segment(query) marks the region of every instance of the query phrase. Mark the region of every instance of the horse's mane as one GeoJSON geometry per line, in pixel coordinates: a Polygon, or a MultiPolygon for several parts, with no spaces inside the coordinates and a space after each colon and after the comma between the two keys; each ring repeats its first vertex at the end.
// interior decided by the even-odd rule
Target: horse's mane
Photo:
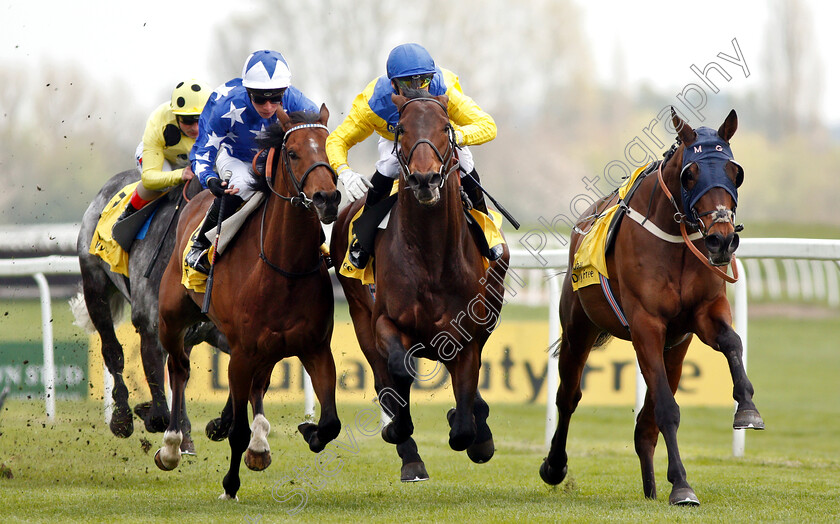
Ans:
{"type": "MultiPolygon", "coordinates": [[[[266,176],[266,163],[268,150],[272,148],[279,149],[282,145],[285,134],[285,130],[280,122],[276,122],[266,129],[263,135],[257,137],[256,142],[261,150],[258,154],[257,167],[259,173],[251,172],[252,177],[249,185],[251,189],[268,194],[270,190],[266,176]]],[[[319,122],[320,116],[319,112],[305,111],[296,111],[289,114],[292,124],[313,124],[319,122]]],[[[280,158],[279,154],[275,153],[274,160],[276,165],[280,158]]]]}

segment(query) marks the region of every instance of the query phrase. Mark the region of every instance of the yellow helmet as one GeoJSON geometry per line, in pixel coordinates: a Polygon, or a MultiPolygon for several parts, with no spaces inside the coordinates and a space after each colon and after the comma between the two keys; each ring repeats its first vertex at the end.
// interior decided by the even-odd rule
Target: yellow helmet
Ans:
{"type": "Polygon", "coordinates": [[[175,115],[199,115],[207,101],[212,91],[206,84],[195,79],[189,79],[178,83],[172,93],[170,108],[175,115]]]}

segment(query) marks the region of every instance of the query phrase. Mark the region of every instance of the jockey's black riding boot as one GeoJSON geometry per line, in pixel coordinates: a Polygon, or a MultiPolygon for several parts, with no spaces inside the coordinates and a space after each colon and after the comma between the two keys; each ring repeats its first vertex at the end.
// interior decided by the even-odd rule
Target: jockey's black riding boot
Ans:
{"type": "Polygon", "coordinates": [[[121,215],[117,218],[116,222],[119,222],[129,217],[138,211],[130,201],[124,210],[121,215]]]}
{"type": "MultiPolygon", "coordinates": [[[[370,181],[373,187],[368,190],[365,203],[362,214],[363,214],[378,203],[390,193],[394,180],[383,175],[377,171],[373,175],[370,181]]],[[[352,242],[348,250],[348,261],[358,269],[364,269],[369,261],[370,255],[362,245],[358,238],[354,237],[352,242]]]]}
{"type": "Polygon", "coordinates": [[[471,173],[461,178],[461,184],[469,199],[473,207],[474,208],[488,215],[488,210],[483,192],[479,187],[480,178],[476,170],[474,168],[471,173]]]}
{"type": "Polygon", "coordinates": [[[208,254],[211,243],[205,235],[212,229],[217,227],[220,220],[223,221],[232,215],[239,207],[243,203],[243,199],[237,195],[229,195],[227,194],[222,197],[217,197],[214,201],[209,210],[206,218],[200,229],[193,238],[193,244],[185,259],[186,264],[197,271],[208,274],[210,266],[208,254]],[[225,200],[224,211],[224,216],[220,216],[221,201],[223,197],[225,200]]]}

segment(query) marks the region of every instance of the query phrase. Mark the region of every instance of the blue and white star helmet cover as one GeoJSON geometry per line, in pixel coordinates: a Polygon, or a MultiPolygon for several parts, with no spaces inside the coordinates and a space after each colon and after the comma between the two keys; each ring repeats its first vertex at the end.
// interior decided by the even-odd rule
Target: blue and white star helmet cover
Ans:
{"type": "Polygon", "coordinates": [[[285,59],[279,52],[268,50],[260,50],[251,54],[244,64],[242,74],[242,85],[247,88],[269,90],[287,88],[291,83],[291,72],[285,59]]]}

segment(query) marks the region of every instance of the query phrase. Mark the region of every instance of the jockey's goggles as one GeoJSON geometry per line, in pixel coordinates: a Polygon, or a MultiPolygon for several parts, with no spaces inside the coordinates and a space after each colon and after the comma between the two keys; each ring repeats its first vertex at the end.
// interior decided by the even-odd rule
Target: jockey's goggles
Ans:
{"type": "Polygon", "coordinates": [[[257,105],[262,105],[268,102],[275,104],[279,104],[281,103],[286,90],[284,89],[265,91],[250,90],[249,88],[248,92],[253,103],[257,105]]]}
{"type": "Polygon", "coordinates": [[[199,119],[199,115],[178,115],[177,118],[181,124],[188,126],[194,125],[198,123],[199,119]]]}
{"type": "Polygon", "coordinates": [[[415,75],[408,77],[401,77],[395,79],[400,89],[404,89],[408,88],[413,89],[429,89],[433,75],[429,74],[425,75],[415,75]]]}

